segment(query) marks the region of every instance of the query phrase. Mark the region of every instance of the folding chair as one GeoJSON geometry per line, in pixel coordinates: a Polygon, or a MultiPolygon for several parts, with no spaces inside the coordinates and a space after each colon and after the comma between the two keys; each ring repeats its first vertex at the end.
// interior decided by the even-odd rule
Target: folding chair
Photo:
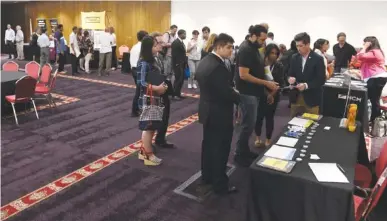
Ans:
{"type": "Polygon", "coordinates": [[[32,61],[28,63],[25,66],[25,72],[30,76],[36,79],[39,79],[40,67],[40,65],[36,62],[34,61],[32,61]]]}
{"type": "Polygon", "coordinates": [[[4,63],[2,67],[3,71],[19,71],[19,66],[16,62],[12,61],[6,61],[8,62],[4,63]]]}
{"type": "Polygon", "coordinates": [[[48,101],[50,108],[52,103],[56,108],[56,104],[52,97],[51,92],[55,85],[56,78],[57,76],[58,71],[57,69],[51,79],[50,83],[47,85],[39,85],[39,83],[36,87],[35,92],[36,95],[42,95],[46,97],[44,98],[48,101]]]}

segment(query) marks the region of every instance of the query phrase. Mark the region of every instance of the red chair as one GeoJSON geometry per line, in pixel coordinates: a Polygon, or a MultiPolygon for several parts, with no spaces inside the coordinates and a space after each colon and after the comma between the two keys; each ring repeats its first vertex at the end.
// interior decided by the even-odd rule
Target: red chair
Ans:
{"type": "MultiPolygon", "coordinates": [[[[355,185],[364,188],[369,188],[371,184],[372,180],[372,174],[370,170],[367,167],[360,164],[355,165],[355,182],[354,180],[355,185]]],[[[383,146],[382,150],[377,160],[376,161],[375,174],[377,178],[379,178],[383,170],[383,169],[387,167],[387,142],[385,142],[383,146]]]]}
{"type": "Polygon", "coordinates": [[[48,101],[50,108],[52,103],[56,108],[56,104],[54,101],[52,97],[51,92],[55,85],[56,78],[57,76],[58,70],[56,70],[51,80],[49,85],[42,85],[38,84],[36,87],[35,92],[36,95],[42,95],[46,97],[44,98],[48,101]]]}
{"type": "Polygon", "coordinates": [[[33,97],[34,95],[37,80],[30,76],[25,76],[21,78],[15,83],[16,87],[15,91],[15,95],[9,95],[5,97],[7,101],[11,103],[13,110],[16,123],[19,126],[16,112],[15,107],[14,108],[15,103],[27,103],[31,101],[34,107],[37,119],[39,119],[39,118],[33,97]]]}
{"type": "Polygon", "coordinates": [[[48,85],[49,81],[50,81],[52,69],[51,65],[47,64],[45,64],[45,66],[44,64],[42,68],[41,66],[41,74],[38,84],[38,86],[44,86],[48,85]]]}
{"type": "Polygon", "coordinates": [[[40,66],[37,62],[33,61],[30,62],[25,65],[25,72],[30,76],[36,79],[40,78],[39,77],[40,70],[40,66]]]}
{"type": "Polygon", "coordinates": [[[353,196],[355,211],[355,220],[358,221],[365,221],[372,210],[374,209],[383,193],[387,185],[387,166],[379,178],[377,183],[369,195],[367,190],[365,190],[358,187],[356,188],[359,190],[363,192],[365,196],[366,197],[354,196],[356,195],[353,196]]]}
{"type": "Polygon", "coordinates": [[[8,62],[4,63],[2,67],[3,71],[19,71],[19,66],[16,62],[12,61],[6,61],[8,62]]]}

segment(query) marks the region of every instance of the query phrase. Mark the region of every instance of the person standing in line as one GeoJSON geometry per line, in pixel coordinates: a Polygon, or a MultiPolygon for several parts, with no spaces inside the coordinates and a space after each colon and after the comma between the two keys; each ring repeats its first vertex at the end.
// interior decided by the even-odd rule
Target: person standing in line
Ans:
{"type": "Polygon", "coordinates": [[[37,27],[35,32],[33,33],[32,34],[30,38],[30,46],[32,53],[32,60],[38,62],[36,63],[40,63],[40,49],[38,45],[37,41],[41,33],[41,28],[39,27],[37,27]]]}
{"type": "Polygon", "coordinates": [[[117,58],[116,51],[117,45],[116,40],[116,36],[114,27],[110,27],[109,29],[110,35],[112,39],[111,38],[112,46],[112,69],[113,71],[116,70],[117,66],[117,58]]]}
{"type": "Polygon", "coordinates": [[[15,39],[16,41],[17,55],[17,59],[20,60],[24,60],[24,51],[23,53],[24,47],[24,34],[22,30],[20,25],[17,25],[16,28],[16,35],[15,39]]]}
{"type": "Polygon", "coordinates": [[[78,29],[75,25],[72,29],[72,33],[71,33],[69,38],[70,40],[70,51],[71,57],[72,75],[80,74],[78,72],[78,63],[79,57],[81,53],[80,52],[78,41],[77,32],[78,34],[78,29]]]}
{"type": "MultiPolygon", "coordinates": [[[[150,105],[149,101],[144,101],[144,95],[148,94],[148,90],[152,90],[152,98],[154,101],[161,100],[161,96],[166,92],[168,88],[165,83],[158,85],[153,85],[149,80],[149,75],[162,75],[161,71],[155,64],[155,57],[158,53],[157,42],[152,36],[147,36],[143,38],[141,46],[140,58],[137,65],[138,75],[138,83],[141,89],[140,92],[139,102],[141,110],[145,105],[150,105]]],[[[139,122],[139,128],[142,132],[142,146],[139,153],[138,158],[144,161],[144,165],[151,166],[157,166],[162,163],[162,159],[158,158],[153,152],[152,143],[152,139],[155,133],[159,129],[162,124],[162,121],[148,121],[144,120],[139,122]]]]}
{"type": "Polygon", "coordinates": [[[236,89],[240,92],[241,98],[240,106],[242,117],[240,125],[241,129],[238,137],[237,144],[236,154],[234,158],[235,162],[244,167],[247,167],[251,165],[252,161],[256,159],[258,155],[250,151],[249,140],[254,130],[257,117],[257,113],[259,101],[264,96],[264,89],[265,87],[272,93],[278,90],[278,83],[273,81],[265,80],[264,62],[260,55],[259,48],[263,46],[267,37],[267,29],[260,25],[252,25],[249,29],[249,35],[248,40],[246,40],[240,45],[237,59],[236,68],[239,74],[236,75],[236,89]]]}
{"type": "Polygon", "coordinates": [[[295,117],[299,114],[308,113],[315,114],[319,114],[319,109],[322,99],[322,87],[325,83],[326,79],[326,70],[323,58],[315,52],[311,51],[310,44],[310,36],[305,32],[296,35],[294,39],[299,53],[293,56],[290,64],[289,77],[288,81],[290,85],[294,85],[294,89],[289,93],[292,98],[291,110],[291,117],[295,117]]]}
{"type": "Polygon", "coordinates": [[[66,74],[66,72],[64,69],[66,58],[65,54],[67,50],[63,33],[63,25],[61,24],[59,24],[55,33],[56,47],[56,52],[58,56],[58,72],[62,74],[66,74]]]}
{"type": "Polygon", "coordinates": [[[352,56],[356,55],[357,53],[354,47],[350,44],[346,42],[346,34],[342,32],[337,35],[337,39],[338,43],[333,46],[333,53],[335,57],[335,66],[334,71],[335,73],[339,73],[341,72],[341,68],[348,68],[348,65],[351,60],[352,56]]]}
{"type": "Polygon", "coordinates": [[[193,36],[191,40],[188,44],[187,48],[188,58],[188,64],[190,72],[190,76],[188,80],[188,87],[189,89],[193,88],[196,89],[197,87],[195,78],[195,74],[198,64],[200,60],[201,52],[200,48],[198,44],[199,43],[198,40],[199,32],[196,30],[195,29],[192,33],[192,37],[193,36]]]}
{"type": "Polygon", "coordinates": [[[186,48],[184,42],[182,41],[186,39],[186,31],[182,29],[181,28],[178,32],[178,38],[173,42],[171,47],[172,51],[172,62],[175,79],[173,87],[175,92],[173,98],[173,99],[178,100],[185,99],[183,98],[186,98],[181,95],[181,90],[184,83],[185,67],[186,69],[187,63],[186,48]]]}
{"type": "Polygon", "coordinates": [[[175,145],[167,142],[166,137],[166,135],[169,123],[170,109],[170,100],[169,96],[173,95],[173,88],[171,82],[167,79],[167,75],[165,74],[164,69],[162,57],[159,53],[161,50],[162,52],[162,47],[164,43],[162,34],[157,32],[155,32],[150,34],[150,36],[154,38],[154,39],[157,43],[157,52],[159,52],[155,55],[155,67],[156,67],[161,70],[161,74],[165,77],[164,83],[167,85],[167,89],[165,93],[161,95],[162,101],[164,105],[164,109],[163,113],[162,122],[159,128],[158,127],[157,133],[155,139],[155,143],[156,147],[162,148],[166,149],[175,148],[175,145]]]}
{"type": "Polygon", "coordinates": [[[137,64],[139,59],[141,48],[141,41],[142,41],[144,37],[148,35],[148,32],[144,31],[145,30],[140,30],[137,34],[137,38],[138,42],[134,45],[130,51],[130,59],[131,71],[134,81],[136,85],[136,89],[134,97],[132,101],[132,111],[131,116],[134,117],[138,117],[140,111],[138,102],[140,94],[140,88],[138,84],[137,83],[137,72],[138,72],[137,68],[137,64]]]}
{"type": "Polygon", "coordinates": [[[201,50],[205,48],[207,44],[208,40],[210,36],[210,28],[206,26],[205,25],[202,29],[202,39],[200,43],[199,47],[201,50]]]}
{"type": "Polygon", "coordinates": [[[102,76],[103,75],[102,70],[105,64],[106,64],[106,75],[109,75],[109,71],[111,70],[112,54],[112,39],[110,34],[110,30],[109,28],[105,28],[105,32],[100,35],[100,44],[99,57],[99,61],[98,76],[102,76]]]}
{"type": "Polygon", "coordinates": [[[42,67],[47,63],[49,63],[49,50],[50,42],[49,38],[46,33],[46,29],[44,28],[41,29],[42,33],[39,37],[37,41],[38,44],[40,48],[40,66],[42,67]]]}
{"type": "Polygon", "coordinates": [[[5,44],[7,47],[8,52],[9,56],[9,59],[14,59],[14,51],[15,45],[14,47],[15,37],[15,31],[12,29],[10,24],[7,25],[7,30],[5,32],[5,39],[4,37],[5,44]]]}
{"type": "Polygon", "coordinates": [[[90,66],[89,68],[90,61],[92,57],[93,51],[93,43],[90,38],[89,32],[86,29],[83,34],[83,51],[82,53],[84,54],[85,64],[84,62],[85,72],[88,74],[90,74],[90,66]]]}
{"type": "MultiPolygon", "coordinates": [[[[256,137],[255,146],[260,147],[268,147],[271,143],[271,139],[274,128],[274,118],[277,106],[280,99],[280,93],[277,91],[273,91],[275,92],[266,93],[264,97],[263,95],[259,101],[257,113],[257,118],[255,128],[256,137]],[[263,120],[265,120],[266,132],[266,139],[264,144],[260,137],[261,137],[262,128],[263,124],[263,120]]],[[[272,78],[273,81],[278,83],[280,87],[284,87],[285,83],[283,73],[283,66],[278,60],[280,53],[279,47],[275,44],[272,43],[266,46],[264,61],[266,66],[265,69],[265,76],[269,76],[268,79],[272,78]]]]}
{"type": "Polygon", "coordinates": [[[172,58],[172,51],[171,47],[173,42],[177,39],[177,31],[178,27],[175,25],[171,25],[170,28],[169,32],[166,32],[163,36],[163,40],[164,44],[163,49],[161,53],[164,57],[164,64],[165,72],[167,75],[169,80],[171,80],[173,75],[172,58]]]}
{"type": "Polygon", "coordinates": [[[201,166],[202,178],[200,187],[204,189],[213,189],[214,193],[220,195],[225,195],[237,192],[237,187],[229,185],[229,180],[226,171],[231,145],[233,133],[233,110],[234,104],[238,104],[240,100],[240,94],[232,88],[233,76],[229,67],[225,64],[225,60],[230,58],[233,50],[234,39],[227,34],[221,33],[216,38],[214,42],[214,50],[200,61],[196,74],[200,89],[199,114],[199,121],[203,126],[203,133],[201,166]]]}

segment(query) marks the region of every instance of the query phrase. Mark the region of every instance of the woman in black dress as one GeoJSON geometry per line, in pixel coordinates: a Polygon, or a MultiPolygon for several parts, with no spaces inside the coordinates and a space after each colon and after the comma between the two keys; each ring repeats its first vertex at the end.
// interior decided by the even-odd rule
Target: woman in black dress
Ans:
{"type": "Polygon", "coordinates": [[[32,33],[30,44],[30,50],[32,54],[32,60],[38,62],[36,63],[40,63],[40,47],[38,45],[37,41],[41,33],[41,29],[39,26],[33,34],[32,33]]]}

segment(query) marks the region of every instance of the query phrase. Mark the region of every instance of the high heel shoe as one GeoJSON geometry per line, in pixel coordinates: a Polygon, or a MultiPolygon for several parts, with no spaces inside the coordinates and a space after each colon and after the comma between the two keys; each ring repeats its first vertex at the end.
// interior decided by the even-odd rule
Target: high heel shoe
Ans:
{"type": "Polygon", "coordinates": [[[162,160],[154,155],[153,152],[145,152],[147,151],[143,148],[141,148],[139,154],[138,158],[144,161],[144,165],[149,166],[157,166],[161,164],[162,160]]]}

